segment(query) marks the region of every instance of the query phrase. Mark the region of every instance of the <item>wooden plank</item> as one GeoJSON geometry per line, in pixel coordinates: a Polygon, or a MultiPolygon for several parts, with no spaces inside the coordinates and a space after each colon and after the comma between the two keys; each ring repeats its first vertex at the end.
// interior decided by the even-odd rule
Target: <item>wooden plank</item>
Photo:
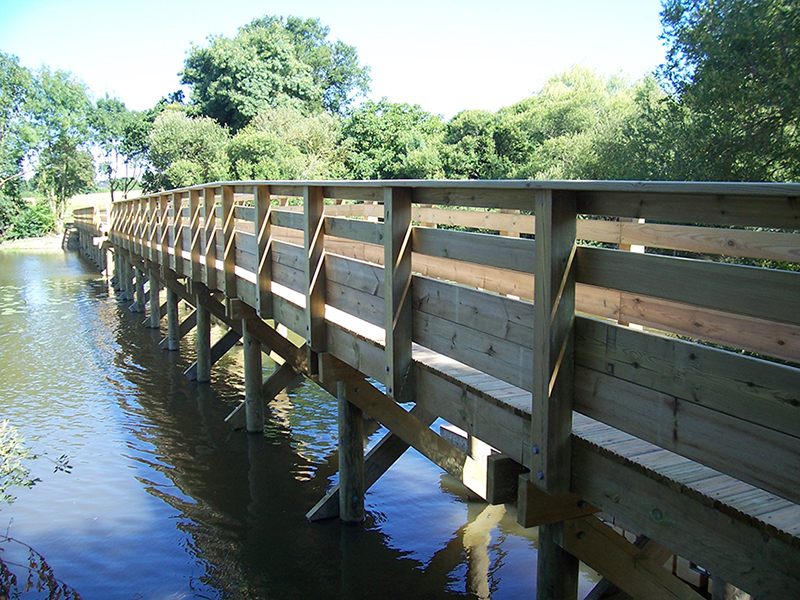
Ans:
{"type": "Polygon", "coordinates": [[[800,326],[750,317],[642,295],[623,293],[621,297],[620,315],[624,320],[665,331],[745,350],[794,362],[800,364],[800,326]]]}
{"type": "Polygon", "coordinates": [[[184,260],[182,253],[184,242],[183,236],[184,232],[183,221],[183,202],[181,193],[173,193],[171,196],[171,208],[172,212],[171,231],[172,246],[175,250],[172,258],[171,267],[178,275],[189,275],[188,265],[184,260]]]}
{"type": "Polygon", "coordinates": [[[383,245],[384,235],[383,227],[377,223],[328,216],[325,220],[325,234],[328,236],[338,237],[350,240],[379,245],[383,245]]]}
{"type": "Polygon", "coordinates": [[[503,339],[529,349],[533,347],[533,326],[534,310],[532,304],[422,276],[415,276],[413,285],[414,301],[414,310],[439,317],[489,335],[503,339]]]}
{"type": "Polygon", "coordinates": [[[786,262],[800,262],[800,237],[795,233],[760,231],[737,229],[637,223],[621,223],[621,240],[625,243],[708,254],[762,259],[786,262]]]}
{"type": "Polygon", "coordinates": [[[150,196],[147,200],[145,233],[146,237],[145,242],[146,246],[144,257],[153,262],[158,262],[157,248],[158,244],[158,227],[157,229],[158,216],[157,212],[158,208],[158,196],[150,196]]]}
{"type": "Polygon", "coordinates": [[[435,316],[418,311],[413,312],[414,342],[482,371],[496,378],[528,391],[532,390],[533,378],[530,367],[533,362],[533,351],[517,344],[435,316]]]}
{"type": "Polygon", "coordinates": [[[493,292],[513,295],[526,300],[533,300],[533,278],[530,274],[484,266],[451,259],[421,255],[415,252],[412,257],[412,265],[413,271],[431,278],[442,279],[493,292]]]}
{"type": "Polygon", "coordinates": [[[305,260],[304,271],[306,275],[305,283],[307,323],[306,328],[307,341],[312,351],[317,352],[326,352],[325,313],[324,220],[324,198],[322,188],[307,186],[304,190],[304,240],[305,260]]]}
{"type": "Polygon", "coordinates": [[[800,324],[800,273],[773,270],[737,265],[625,252],[600,248],[580,247],[577,253],[577,279],[582,283],[652,296],[765,319],[800,324]]]}
{"type": "Polygon", "coordinates": [[[232,186],[222,186],[221,197],[222,195],[223,247],[223,290],[228,298],[233,298],[237,296],[237,286],[235,268],[236,264],[235,255],[235,240],[236,234],[235,227],[234,194],[232,186]]]}
{"type": "Polygon", "coordinates": [[[643,387],[584,367],[576,367],[575,372],[575,410],[654,444],[774,493],[795,503],[800,503],[800,463],[796,460],[800,452],[800,439],[735,418],[697,404],[643,387]]]}
{"type": "Polygon", "coordinates": [[[533,417],[531,471],[535,476],[534,482],[541,490],[555,496],[569,492],[569,473],[570,439],[572,420],[572,381],[574,365],[573,330],[575,295],[575,271],[573,262],[575,254],[575,197],[567,194],[540,192],[536,195],[537,228],[536,277],[534,312],[533,396],[532,413],[533,417]]]}
{"type": "Polygon", "coordinates": [[[556,523],[566,520],[595,513],[600,510],[573,494],[565,494],[554,496],[540,490],[531,480],[529,474],[520,474],[518,478],[517,513],[517,522],[525,528],[556,523]]]}
{"type": "Polygon", "coordinates": [[[412,195],[410,190],[386,188],[384,198],[384,222],[385,254],[384,258],[385,346],[386,375],[384,379],[389,396],[400,402],[409,401],[412,397],[413,386],[412,373],[412,264],[411,260],[412,232],[411,215],[412,195]]]}
{"type": "Polygon", "coordinates": [[[659,562],[649,557],[622,536],[593,516],[587,516],[565,521],[563,528],[563,536],[559,542],[563,548],[612,581],[621,589],[635,598],[641,598],[671,600],[703,600],[702,596],[663,568],[663,561],[659,562]]]}
{"type": "Polygon", "coordinates": [[[716,574],[756,597],[790,600],[800,597],[800,551],[786,543],[717,510],[653,479],[630,463],[617,462],[585,442],[577,439],[573,444],[573,468],[572,491],[604,511],[611,513],[634,529],[716,574]]]}
{"type": "Polygon", "coordinates": [[[217,277],[216,260],[217,256],[216,245],[216,225],[215,194],[213,188],[204,188],[202,198],[203,214],[203,226],[202,242],[203,250],[202,254],[205,260],[205,267],[203,271],[203,283],[210,289],[216,289],[217,285],[217,277]]]}
{"type": "Polygon", "coordinates": [[[426,255],[441,257],[532,274],[534,270],[535,256],[535,241],[527,239],[514,239],[491,235],[439,229],[416,228],[413,235],[413,248],[414,252],[426,255]]]}
{"type": "Polygon", "coordinates": [[[202,273],[201,254],[204,258],[203,234],[204,228],[202,212],[205,205],[201,202],[199,190],[190,190],[189,195],[190,223],[191,238],[190,245],[190,259],[191,265],[189,275],[193,281],[202,281],[202,273]]]}
{"type": "Polygon", "coordinates": [[[163,194],[159,196],[158,211],[158,262],[162,269],[170,268],[170,257],[169,253],[170,245],[169,211],[171,195],[167,194],[163,194]]]}
{"type": "MultiPolygon", "coordinates": [[[[668,223],[692,223],[721,226],[760,227],[794,230],[800,229],[800,205],[795,194],[781,197],[761,195],[771,191],[768,187],[758,188],[733,184],[719,184],[715,187],[702,184],[688,184],[665,188],[660,191],[656,188],[626,191],[602,190],[600,185],[593,188],[577,191],[578,213],[587,214],[635,218],[668,223]]],[[[774,192],[780,194],[779,188],[773,188],[774,192]]]]}
{"type": "Polygon", "coordinates": [[[271,221],[273,225],[281,227],[303,231],[304,227],[304,218],[302,213],[286,210],[283,208],[279,208],[272,211],[271,216],[271,221]]]}
{"type": "Polygon", "coordinates": [[[591,319],[579,317],[576,322],[576,364],[615,376],[624,380],[698,404],[731,416],[800,438],[800,369],[756,359],[681,340],[641,332],[591,319]]]}
{"type": "Polygon", "coordinates": [[[271,289],[273,256],[271,226],[271,198],[269,186],[254,186],[253,190],[255,235],[256,275],[256,310],[259,317],[263,319],[271,319],[273,314],[271,289]]]}

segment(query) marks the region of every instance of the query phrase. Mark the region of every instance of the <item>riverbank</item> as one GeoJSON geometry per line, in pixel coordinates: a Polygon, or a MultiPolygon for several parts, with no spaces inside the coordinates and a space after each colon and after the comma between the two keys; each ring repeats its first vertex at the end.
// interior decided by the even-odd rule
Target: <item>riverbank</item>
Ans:
{"type": "Polygon", "coordinates": [[[0,251],[8,249],[31,250],[43,250],[60,249],[62,246],[63,234],[51,234],[42,237],[7,240],[0,241],[0,251]]]}

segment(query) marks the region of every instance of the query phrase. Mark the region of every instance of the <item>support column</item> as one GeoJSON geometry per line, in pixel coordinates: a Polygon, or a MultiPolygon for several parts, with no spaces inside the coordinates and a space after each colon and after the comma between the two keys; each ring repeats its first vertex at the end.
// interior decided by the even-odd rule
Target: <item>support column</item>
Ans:
{"type": "Polygon", "coordinates": [[[363,413],[359,408],[349,402],[346,397],[346,386],[344,381],[337,382],[338,414],[339,487],[339,513],[341,521],[345,523],[361,523],[365,517],[364,502],[365,485],[364,466],[364,442],[363,413]]]}
{"type": "MultiPolygon", "coordinates": [[[[531,482],[543,492],[558,497],[569,493],[571,469],[571,433],[573,394],[574,350],[573,340],[575,289],[576,198],[574,194],[540,189],[535,196],[536,236],[534,314],[534,352],[532,409],[531,482]]],[[[537,585],[537,600],[575,600],[577,596],[578,560],[557,544],[563,533],[563,522],[539,526],[537,585]]]]}
{"type": "Polygon", "coordinates": [[[210,382],[211,359],[210,328],[210,312],[201,305],[199,296],[196,302],[196,311],[197,317],[196,330],[197,372],[197,379],[198,383],[210,382]]]}
{"type": "Polygon", "coordinates": [[[124,285],[123,287],[125,300],[133,302],[135,294],[134,290],[135,288],[133,280],[133,268],[128,261],[123,259],[124,285]]]}
{"type": "Polygon", "coordinates": [[[167,288],[167,311],[168,333],[168,350],[175,351],[179,349],[180,332],[179,315],[178,311],[180,298],[172,289],[167,288]]]}
{"type": "Polygon", "coordinates": [[[161,319],[162,319],[160,302],[160,291],[161,287],[160,283],[156,277],[154,269],[150,269],[149,272],[150,292],[149,301],[149,323],[148,327],[154,329],[160,329],[161,319]]]}
{"type": "Polygon", "coordinates": [[[247,433],[262,433],[264,429],[264,406],[262,388],[262,355],[260,342],[249,332],[247,319],[242,321],[244,357],[246,429],[247,433]]]}
{"type": "Polygon", "coordinates": [[[134,294],[134,303],[130,306],[130,311],[139,313],[144,312],[145,308],[144,279],[144,274],[142,270],[135,266],[134,271],[135,275],[134,294]]]}

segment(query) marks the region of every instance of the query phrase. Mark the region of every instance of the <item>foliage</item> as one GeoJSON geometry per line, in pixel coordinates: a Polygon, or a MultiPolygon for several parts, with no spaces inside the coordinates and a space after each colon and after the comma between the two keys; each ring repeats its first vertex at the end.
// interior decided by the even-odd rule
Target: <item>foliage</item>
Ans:
{"type": "MultiPolygon", "coordinates": [[[[17,57],[0,52],[0,197],[19,198],[19,187],[23,173],[23,161],[35,138],[26,118],[26,102],[31,90],[32,78],[28,70],[20,66],[17,57]]],[[[3,222],[0,217],[0,230],[3,222]]]]}
{"type": "Polygon", "coordinates": [[[53,570],[42,555],[32,547],[18,540],[7,535],[0,535],[0,598],[18,598],[30,596],[39,597],[39,594],[46,593],[47,600],[81,600],[81,595],[74,589],[56,577],[53,570]],[[16,562],[3,556],[9,552],[27,556],[27,560],[23,562],[16,562]],[[26,573],[23,587],[13,568],[21,570],[26,573]]]}
{"type": "Polygon", "coordinates": [[[143,178],[146,189],[151,190],[177,188],[207,182],[227,179],[229,172],[226,148],[230,138],[228,132],[209,117],[190,117],[183,111],[173,108],[167,108],[155,120],[148,136],[149,158],[154,170],[147,172],[143,178]]]}
{"type": "Polygon", "coordinates": [[[442,161],[447,178],[466,179],[494,179],[504,177],[505,173],[502,166],[503,158],[498,154],[495,137],[499,118],[486,111],[478,110],[468,110],[457,114],[446,126],[443,141],[442,161]]]}
{"type": "Polygon", "coordinates": [[[94,181],[94,171],[92,157],[88,150],[90,137],[89,118],[92,107],[85,85],[69,73],[58,71],[52,72],[44,66],[35,75],[32,93],[29,99],[30,120],[38,136],[38,157],[35,180],[37,187],[45,194],[59,220],[62,215],[68,198],[74,194],[92,188],[94,181]]]}
{"type": "Polygon", "coordinates": [[[248,127],[234,136],[228,149],[234,177],[241,179],[251,178],[249,174],[272,172],[276,174],[275,179],[330,179],[344,176],[344,155],[341,144],[341,126],[339,120],[326,113],[309,116],[297,108],[281,107],[269,109],[257,116],[248,127]]]}
{"type": "Polygon", "coordinates": [[[684,117],[688,146],[698,161],[696,177],[705,179],[764,180],[796,180],[800,174],[800,6],[794,1],[780,0],[665,0],[661,14],[664,31],[662,36],[669,46],[666,62],[660,70],[661,80],[681,105],[678,115],[684,117]],[[686,119],[686,111],[691,111],[691,118],[686,119]]]}
{"type": "MultiPolygon", "coordinates": [[[[56,578],[52,569],[41,554],[28,545],[6,535],[0,535],[0,598],[21,597],[29,592],[46,592],[49,599],[61,598],[79,600],[80,596],[76,591],[56,578]],[[27,574],[24,587],[22,587],[13,568],[24,570],[27,574]],[[27,564],[14,561],[15,549],[17,555],[22,549],[22,555],[27,556],[27,564]]],[[[32,477],[26,462],[40,458],[26,447],[23,439],[16,428],[11,425],[7,419],[0,422],[0,503],[12,504],[16,498],[11,494],[10,489],[16,487],[31,488],[41,479],[32,477]]],[[[69,472],[71,468],[64,454],[58,460],[52,461],[55,466],[55,471],[69,472]]]]}
{"type": "Polygon", "coordinates": [[[389,103],[385,98],[378,102],[368,101],[350,113],[343,126],[343,133],[346,152],[345,162],[350,178],[361,179],[441,178],[443,174],[440,152],[444,127],[440,118],[425,111],[418,105],[389,103]]]}
{"type": "Polygon", "coordinates": [[[234,132],[239,131],[257,115],[270,107],[297,106],[310,115],[326,110],[336,115],[345,110],[357,94],[368,90],[368,69],[359,66],[356,49],[339,41],[334,44],[326,40],[330,29],[321,25],[319,20],[265,16],[241,28],[234,38],[219,36],[210,38],[208,47],[192,47],[181,74],[181,83],[190,85],[192,102],[200,114],[211,117],[234,132]]]}
{"type": "Polygon", "coordinates": [[[137,183],[143,169],[146,150],[142,143],[151,124],[146,122],[147,115],[128,110],[123,102],[118,99],[107,97],[98,99],[89,120],[95,142],[104,153],[104,160],[100,165],[101,172],[108,176],[111,199],[113,202],[115,191],[121,191],[125,198],[137,183]]]}
{"type": "Polygon", "coordinates": [[[8,221],[9,225],[4,231],[0,231],[0,240],[4,237],[8,239],[18,239],[43,236],[54,231],[56,226],[56,217],[47,201],[38,201],[32,204],[22,200],[8,221]]]}

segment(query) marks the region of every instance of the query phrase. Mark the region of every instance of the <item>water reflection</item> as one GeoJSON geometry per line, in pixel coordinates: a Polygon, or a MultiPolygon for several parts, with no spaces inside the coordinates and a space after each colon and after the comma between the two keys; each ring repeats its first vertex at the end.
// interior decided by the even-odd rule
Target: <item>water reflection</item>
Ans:
{"type": "MultiPolygon", "coordinates": [[[[50,474],[44,465],[34,465],[43,483],[19,493],[19,502],[0,511],[3,527],[13,518],[11,533],[42,551],[58,575],[87,598],[512,598],[532,595],[535,588],[535,542],[504,508],[468,502],[460,485],[417,454],[409,451],[372,489],[367,496],[368,519],[363,527],[343,527],[337,521],[309,524],[304,516],[335,480],[336,402],[309,382],[292,388],[271,405],[265,436],[231,432],[223,420],[243,396],[241,348],[235,348],[213,368],[211,385],[188,384],[182,373],[194,358],[192,333],[182,340],[179,354],[160,350],[156,344],[164,332],[141,327],[142,315],[134,315],[108,291],[106,283],[74,254],[0,253],[0,410],[18,426],[36,451],[71,455],[72,475],[50,474]]],[[[265,372],[273,367],[265,358],[265,372]]]]}

